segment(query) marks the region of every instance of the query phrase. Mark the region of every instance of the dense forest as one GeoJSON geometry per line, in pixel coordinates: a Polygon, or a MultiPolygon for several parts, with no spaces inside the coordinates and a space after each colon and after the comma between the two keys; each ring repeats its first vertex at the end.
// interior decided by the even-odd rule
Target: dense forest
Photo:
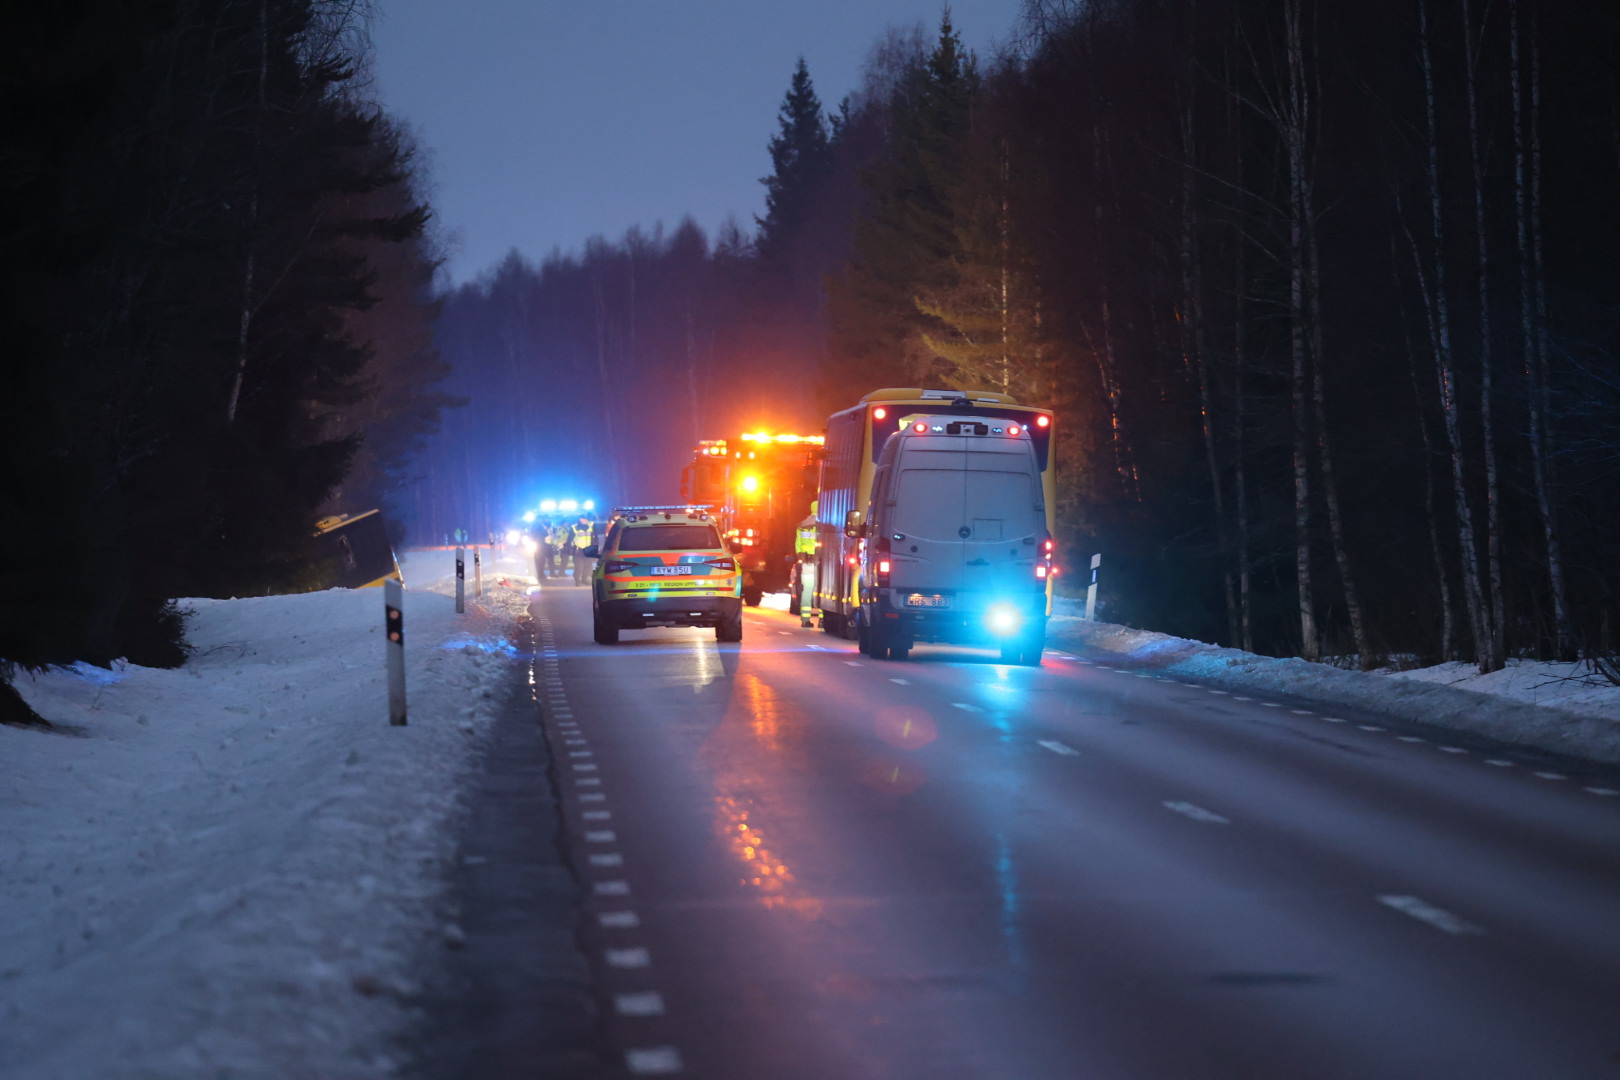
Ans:
{"type": "Polygon", "coordinates": [[[382,505],[412,541],[497,530],[546,494],[614,501],[670,499],[693,441],[755,427],[816,432],[829,413],[886,384],[998,389],[1058,411],[1062,551],[1074,583],[1092,552],[1104,554],[1104,618],[1272,653],[1371,664],[1394,654],[1469,659],[1489,670],[1513,655],[1613,657],[1620,596],[1620,318],[1620,6],[1507,0],[1027,0],[1014,45],[992,58],[966,53],[946,13],[938,27],[892,30],[873,46],[860,88],[826,108],[803,61],[787,74],[759,219],[709,235],[691,222],[637,228],[532,262],[515,253],[474,283],[439,291],[410,136],[369,98],[364,4],[351,0],[89,0],[0,16],[1,302],[8,349],[0,572],[0,675],[71,661],[177,664],[185,654],[177,597],[242,595],[309,585],[315,520],[382,505]]]}
{"type": "Polygon", "coordinates": [[[445,368],[432,341],[434,265],[409,137],[367,97],[364,6],[348,0],[172,0],[140,4],[97,1],[10,7],[0,19],[0,186],[0,318],[6,346],[5,436],[0,443],[0,710],[7,719],[30,717],[7,681],[21,669],[82,661],[175,665],[186,655],[178,597],[248,595],[308,586],[315,568],[312,539],[319,516],[389,505],[403,490],[405,460],[436,427],[445,368]]]}
{"type": "Polygon", "coordinates": [[[1620,7],[1527,0],[1027,0],[1016,48],[986,60],[965,53],[946,13],[936,32],[892,31],[873,48],[862,88],[826,110],[802,61],[782,101],[763,218],[711,239],[693,225],[630,232],[533,265],[518,256],[446,297],[438,341],[456,371],[450,389],[472,401],[423,460],[416,507],[425,532],[488,527],[551,488],[587,489],[610,498],[670,498],[691,441],[757,425],[808,430],[879,385],[944,385],[996,389],[1059,410],[1063,546],[1072,572],[1104,553],[1103,612],[1109,619],[1270,652],[1371,664],[1394,653],[1501,664],[1508,655],[1613,654],[1620,558],[1620,367],[1615,361],[1620,290],[1620,7]]]}

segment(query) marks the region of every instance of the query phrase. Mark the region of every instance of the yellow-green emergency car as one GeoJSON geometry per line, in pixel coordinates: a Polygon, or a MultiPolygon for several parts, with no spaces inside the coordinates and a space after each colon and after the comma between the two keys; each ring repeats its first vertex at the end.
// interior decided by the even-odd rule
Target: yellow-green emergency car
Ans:
{"type": "Polygon", "coordinates": [[[621,630],[681,626],[713,627],[719,642],[742,641],[742,578],[734,554],[727,548],[713,519],[705,509],[687,506],[618,508],[600,549],[588,549],[584,554],[597,560],[592,579],[594,640],[603,645],[617,644],[621,630]]]}

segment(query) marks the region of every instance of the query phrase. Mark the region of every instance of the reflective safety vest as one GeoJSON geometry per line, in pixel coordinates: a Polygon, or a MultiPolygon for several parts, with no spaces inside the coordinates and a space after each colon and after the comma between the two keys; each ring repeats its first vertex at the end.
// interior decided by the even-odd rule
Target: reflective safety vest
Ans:
{"type": "Polygon", "coordinates": [[[576,524],[572,526],[573,538],[573,546],[580,551],[591,545],[592,531],[590,524],[576,524]]]}
{"type": "Polygon", "coordinates": [[[817,530],[815,516],[809,516],[798,524],[795,539],[795,553],[801,556],[813,556],[817,546],[817,530]]]}

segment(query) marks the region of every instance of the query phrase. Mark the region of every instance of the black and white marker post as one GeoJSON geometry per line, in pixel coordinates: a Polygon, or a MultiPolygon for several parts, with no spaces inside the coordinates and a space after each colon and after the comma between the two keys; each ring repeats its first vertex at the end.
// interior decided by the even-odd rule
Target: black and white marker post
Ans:
{"type": "Polygon", "coordinates": [[[1092,556],[1090,561],[1091,579],[1087,589],[1085,615],[1086,621],[1094,621],[1096,600],[1098,588],[1098,577],[1101,558],[1101,554],[1097,553],[1092,556]]]}
{"type": "Polygon", "coordinates": [[[406,726],[407,722],[403,633],[402,589],[400,581],[389,579],[384,583],[385,608],[386,660],[390,723],[394,726],[406,726]]]}
{"type": "Polygon", "coordinates": [[[459,545],[455,550],[455,574],[456,578],[455,595],[455,610],[457,614],[465,614],[465,549],[459,545]]]}
{"type": "Polygon", "coordinates": [[[482,597],[481,556],[481,549],[475,546],[474,551],[474,573],[475,587],[474,596],[482,597]]]}

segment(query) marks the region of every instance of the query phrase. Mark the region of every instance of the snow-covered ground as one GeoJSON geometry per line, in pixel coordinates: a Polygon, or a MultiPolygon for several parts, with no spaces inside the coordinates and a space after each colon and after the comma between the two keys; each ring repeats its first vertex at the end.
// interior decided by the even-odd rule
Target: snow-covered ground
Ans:
{"type": "Polygon", "coordinates": [[[1048,647],[1079,646],[1215,683],[1266,690],[1339,706],[1358,706],[1384,714],[1597,761],[1620,763],[1620,689],[1592,672],[1588,665],[1513,660],[1505,670],[1482,677],[1472,665],[1453,663],[1412,670],[1363,673],[1295,659],[1270,658],[1181,638],[1059,615],[1049,624],[1048,647]]]}
{"type": "Polygon", "coordinates": [[[425,551],[404,564],[409,726],[390,727],[386,702],[381,589],[221,601],[187,600],[195,657],[180,670],[82,668],[17,680],[19,690],[59,733],[0,727],[0,1076],[13,1080],[380,1077],[391,1072],[394,1039],[409,1023],[414,979],[450,933],[440,911],[463,787],[494,713],[515,683],[509,631],[525,607],[528,578],[502,586],[499,572],[523,573],[521,556],[492,564],[485,596],[454,614],[453,555],[425,551]]]}
{"type": "MultiPolygon", "coordinates": [[[[489,559],[485,595],[456,616],[450,553],[413,553],[404,563],[410,725],[393,729],[386,718],[381,590],[189,603],[195,656],[183,669],[61,670],[18,684],[57,733],[0,727],[0,1071],[5,1080],[225,1080],[383,1077],[397,1070],[397,1039],[414,1020],[416,981],[458,931],[446,922],[444,901],[458,823],[484,734],[516,680],[508,634],[526,605],[527,559],[515,554],[489,559]]],[[[1342,702],[1620,762],[1620,688],[1578,687],[1525,664],[1485,681],[1452,667],[1386,677],[1268,658],[1114,626],[1061,617],[1051,623],[1053,645],[1087,646],[1206,679],[1342,702]]]]}

